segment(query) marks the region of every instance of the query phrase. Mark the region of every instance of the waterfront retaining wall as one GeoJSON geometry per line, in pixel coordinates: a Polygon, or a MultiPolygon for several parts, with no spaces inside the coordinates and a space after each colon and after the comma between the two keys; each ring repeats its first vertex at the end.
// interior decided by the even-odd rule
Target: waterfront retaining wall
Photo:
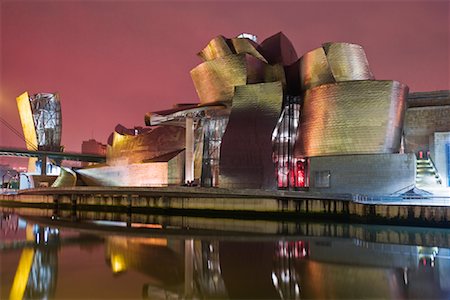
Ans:
{"type": "Polygon", "coordinates": [[[41,207],[54,209],[116,211],[131,213],[157,213],[181,215],[194,215],[237,217],[243,217],[248,216],[260,218],[290,218],[298,219],[311,218],[369,223],[450,227],[450,206],[414,205],[391,205],[379,203],[360,203],[352,201],[345,197],[321,197],[317,194],[281,195],[275,196],[268,194],[241,195],[235,194],[221,195],[217,193],[199,193],[150,191],[116,190],[106,190],[102,193],[99,189],[95,190],[79,190],[50,189],[37,193],[22,193],[18,195],[3,196],[0,205],[41,207]]]}
{"type": "Polygon", "coordinates": [[[414,186],[416,174],[416,159],[413,153],[407,154],[379,154],[314,157],[310,158],[310,185],[309,190],[313,192],[334,193],[359,193],[373,195],[381,194],[386,195],[395,193],[400,191],[404,192],[414,186]]]}

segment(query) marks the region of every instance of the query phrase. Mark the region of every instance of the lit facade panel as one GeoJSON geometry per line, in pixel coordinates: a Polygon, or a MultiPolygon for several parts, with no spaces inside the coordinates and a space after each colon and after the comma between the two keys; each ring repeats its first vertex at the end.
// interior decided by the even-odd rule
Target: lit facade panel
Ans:
{"type": "Polygon", "coordinates": [[[279,64],[271,65],[264,62],[250,55],[245,55],[246,68],[247,72],[247,84],[259,83],[268,82],[274,82],[278,81],[282,83],[284,89],[286,85],[286,78],[284,68],[283,66],[279,64]]]}
{"type": "Polygon", "coordinates": [[[332,74],[325,52],[323,48],[318,48],[311,51],[302,56],[300,60],[300,74],[301,86],[303,90],[309,89],[324,84],[332,83],[336,82],[332,74]]]}
{"type": "Polygon", "coordinates": [[[234,87],[240,85],[245,85],[247,81],[247,73],[245,55],[241,54],[242,55],[231,55],[204,62],[191,70],[191,76],[201,104],[211,103],[223,101],[232,101],[234,91],[234,87]]]}
{"type": "Polygon", "coordinates": [[[295,151],[296,157],[305,157],[350,154],[392,153],[399,152],[408,87],[396,81],[352,81],[323,85],[306,91],[301,116],[299,138],[295,151]]]}
{"type": "Polygon", "coordinates": [[[73,187],[76,185],[77,177],[75,172],[70,169],[62,167],[61,168],[61,172],[60,174],[53,183],[51,187],[73,187]]]}
{"type": "MultiPolygon", "coordinates": [[[[34,150],[61,151],[61,109],[59,100],[56,94],[42,93],[29,96],[28,92],[25,92],[17,97],[16,100],[27,149],[34,150]]],[[[28,171],[33,173],[36,169],[37,158],[29,158],[28,171]]]]}
{"type": "Polygon", "coordinates": [[[34,123],[32,110],[30,104],[29,96],[27,92],[25,92],[16,98],[19,114],[24,135],[26,142],[26,146],[28,150],[36,150],[38,147],[38,141],[35,127],[34,123]]]}
{"type": "Polygon", "coordinates": [[[343,81],[360,80],[373,80],[374,76],[370,70],[368,62],[363,48],[359,45],[347,43],[326,43],[322,45],[325,51],[330,68],[334,77],[337,82],[343,81]]]}
{"type": "Polygon", "coordinates": [[[222,36],[221,35],[212,39],[204,49],[197,54],[200,57],[205,61],[208,61],[223,57],[229,55],[233,53],[227,43],[226,39],[222,36]]]}
{"type": "Polygon", "coordinates": [[[374,77],[370,70],[368,62],[363,48],[359,45],[346,43],[326,43],[321,47],[311,51],[302,56],[300,60],[300,69],[301,85],[303,90],[313,88],[325,84],[344,81],[363,80],[373,80],[374,77]]]}
{"type": "Polygon", "coordinates": [[[220,171],[219,184],[223,187],[268,188],[276,188],[275,169],[272,159],[273,149],[271,137],[280,116],[283,97],[282,83],[278,82],[255,84],[236,87],[233,105],[227,127],[223,136],[220,153],[220,171]]]}
{"type": "Polygon", "coordinates": [[[115,131],[113,135],[112,145],[107,147],[107,164],[112,166],[117,165],[124,165],[136,163],[141,163],[181,150],[185,149],[185,128],[178,126],[168,126],[158,126],[149,131],[135,134],[137,135],[121,134],[115,131]]]}
{"type": "MultiPolygon", "coordinates": [[[[81,169],[76,171],[78,176],[86,184],[92,186],[166,186],[169,184],[168,175],[169,171],[167,162],[161,162],[157,163],[143,163],[126,165],[102,166],[81,169]]],[[[180,184],[182,182],[176,182],[176,184],[180,184]]]]}
{"type": "Polygon", "coordinates": [[[266,63],[267,63],[267,61],[257,49],[259,45],[255,42],[247,38],[233,38],[229,40],[232,45],[234,49],[234,53],[239,54],[243,53],[252,55],[254,57],[266,63]]]}

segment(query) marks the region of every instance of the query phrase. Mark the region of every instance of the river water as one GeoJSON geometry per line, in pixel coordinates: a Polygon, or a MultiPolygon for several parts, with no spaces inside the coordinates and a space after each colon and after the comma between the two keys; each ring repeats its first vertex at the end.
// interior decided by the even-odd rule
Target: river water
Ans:
{"type": "Polygon", "coordinates": [[[450,299],[450,229],[441,229],[328,223],[282,222],[266,220],[246,220],[172,216],[130,215],[115,213],[55,213],[48,211],[27,209],[21,210],[2,209],[0,229],[1,299],[15,298],[98,299],[106,298],[121,299],[200,299],[223,298],[233,299],[370,298],[431,298],[450,299]]]}

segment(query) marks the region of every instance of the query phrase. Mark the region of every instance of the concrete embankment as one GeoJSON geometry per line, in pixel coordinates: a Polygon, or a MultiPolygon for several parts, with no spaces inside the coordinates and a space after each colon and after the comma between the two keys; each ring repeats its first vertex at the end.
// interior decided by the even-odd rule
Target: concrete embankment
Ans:
{"type": "Polygon", "coordinates": [[[129,213],[158,213],[176,215],[197,215],[248,218],[263,218],[316,219],[351,222],[445,227],[450,228],[450,206],[445,201],[437,205],[430,199],[423,199],[415,202],[411,201],[385,204],[382,200],[372,201],[349,194],[331,194],[304,192],[214,189],[184,187],[154,188],[114,188],[92,187],[78,187],[74,188],[58,188],[38,189],[22,191],[15,195],[0,195],[0,206],[11,206],[50,208],[56,210],[108,211],[119,211],[129,213]]]}

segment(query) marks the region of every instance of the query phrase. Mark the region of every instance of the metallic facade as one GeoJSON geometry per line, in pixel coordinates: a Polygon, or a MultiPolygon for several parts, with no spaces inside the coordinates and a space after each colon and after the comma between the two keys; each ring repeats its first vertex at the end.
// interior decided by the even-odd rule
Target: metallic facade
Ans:
{"type": "Polygon", "coordinates": [[[271,136],[280,116],[283,98],[282,85],[280,82],[273,82],[240,86],[236,87],[236,91],[233,100],[233,105],[227,127],[222,141],[220,157],[220,174],[219,185],[224,186],[242,188],[276,188],[275,173],[275,168],[272,158],[273,149],[271,136]]]}
{"type": "Polygon", "coordinates": [[[38,146],[39,150],[56,151],[61,151],[61,137],[62,123],[60,102],[57,94],[43,93],[39,93],[30,97],[30,104],[32,109],[34,122],[38,140],[38,146]]]}
{"type": "Polygon", "coordinates": [[[44,93],[40,93],[30,96],[25,92],[17,98],[17,104],[27,146],[27,149],[34,150],[61,151],[61,131],[62,127],[61,118],[61,108],[59,99],[57,94],[44,93]]]}
{"type": "Polygon", "coordinates": [[[370,70],[368,62],[363,48],[359,45],[346,43],[325,43],[323,46],[333,76],[337,82],[355,80],[373,80],[374,78],[370,70]]]}
{"type": "MultiPolygon", "coordinates": [[[[61,145],[61,137],[62,123],[60,102],[57,94],[45,93],[40,93],[30,96],[27,91],[16,98],[20,118],[24,135],[24,139],[28,150],[38,150],[59,152],[62,150],[61,145]]],[[[30,158],[28,165],[29,172],[34,172],[36,169],[37,158],[30,158]]]]}
{"type": "Polygon", "coordinates": [[[405,101],[408,90],[406,86],[398,82],[392,81],[352,81],[323,85],[306,91],[302,111],[299,136],[300,143],[297,144],[295,155],[299,157],[306,157],[347,154],[394,153],[399,151],[403,125],[403,120],[406,107],[405,101]]]}
{"type": "Polygon", "coordinates": [[[273,144],[271,137],[282,109],[287,85],[285,67],[298,59],[292,44],[281,32],[263,41],[259,46],[255,41],[245,38],[237,38],[227,39],[222,36],[214,38],[198,55],[205,61],[190,72],[202,106],[225,102],[229,108],[221,115],[205,111],[204,117],[198,119],[197,125],[203,128],[202,136],[196,139],[195,163],[196,175],[203,186],[213,186],[255,188],[276,187],[275,165],[273,159],[273,144]],[[202,167],[200,172],[198,167],[200,160],[202,167]]]}
{"type": "Polygon", "coordinates": [[[262,61],[266,63],[268,63],[267,61],[261,53],[257,50],[258,46],[259,45],[255,42],[249,39],[245,38],[231,38],[230,41],[233,47],[235,53],[238,54],[244,53],[249,54],[262,61]]]}
{"type": "Polygon", "coordinates": [[[277,33],[266,39],[262,42],[258,48],[258,51],[264,56],[268,63],[273,65],[278,64],[285,66],[289,65],[295,62],[298,58],[296,51],[289,39],[281,32],[277,33]]]}
{"type": "Polygon", "coordinates": [[[234,91],[234,87],[240,85],[245,85],[247,82],[247,72],[246,68],[245,55],[241,54],[242,55],[230,55],[205,62],[194,68],[191,72],[191,76],[201,104],[213,103],[223,101],[231,101],[234,91]]]}
{"type": "Polygon", "coordinates": [[[397,153],[400,151],[408,87],[396,81],[383,81],[375,80],[369,66],[366,56],[362,47],[358,45],[346,43],[326,43],[321,47],[307,53],[301,58],[299,64],[303,103],[298,134],[294,154],[296,158],[304,158],[333,155],[364,154],[397,153]]]}
{"type": "Polygon", "coordinates": [[[330,83],[334,83],[335,81],[324,50],[323,48],[318,48],[311,51],[302,56],[300,60],[300,68],[301,86],[303,90],[306,90],[324,84],[330,83]]]}
{"type": "MultiPolygon", "coordinates": [[[[363,49],[360,45],[345,43],[327,43],[307,53],[299,59],[292,44],[281,32],[263,41],[259,46],[254,40],[243,37],[227,39],[221,35],[213,39],[197,55],[204,61],[189,72],[201,103],[181,105],[172,109],[147,114],[145,121],[149,127],[138,133],[123,128],[114,133],[108,148],[107,162],[110,167],[136,166],[140,164],[166,162],[175,157],[184,156],[185,183],[232,188],[280,188],[303,187],[308,185],[308,161],[315,157],[337,155],[396,153],[400,150],[408,87],[396,81],[375,81],[363,49]]],[[[169,165],[160,166],[161,171],[156,164],[141,167],[148,171],[152,170],[166,176],[169,165]]],[[[105,169],[106,174],[113,171],[105,169]]]]}
{"type": "Polygon", "coordinates": [[[126,165],[138,163],[143,163],[158,160],[158,158],[184,149],[185,145],[185,128],[178,126],[157,126],[151,129],[144,130],[140,129],[131,130],[134,134],[124,132],[120,133],[116,130],[113,134],[111,143],[107,148],[107,164],[111,166],[120,165],[126,165]]]}
{"type": "Polygon", "coordinates": [[[33,118],[33,114],[30,103],[28,92],[24,92],[24,93],[17,97],[16,99],[20,118],[26,144],[26,148],[29,150],[38,150],[38,140],[33,118]]]}
{"type": "Polygon", "coordinates": [[[359,80],[373,80],[374,77],[371,71],[363,48],[359,45],[347,43],[325,43],[322,47],[312,50],[301,57],[300,62],[301,89],[306,90],[320,85],[337,82],[359,80]]]}
{"type": "MultiPolygon", "coordinates": [[[[246,39],[227,39],[221,36],[212,40],[199,55],[206,61],[191,71],[192,78],[202,104],[227,103],[231,111],[228,123],[224,122],[214,130],[209,125],[215,121],[198,121],[205,126],[202,143],[204,157],[208,157],[209,148],[219,149],[213,161],[219,161],[218,168],[211,168],[212,160],[208,158],[202,162],[202,178],[216,178],[217,169],[220,174],[218,184],[225,187],[270,187],[276,184],[282,188],[307,186],[308,158],[319,156],[357,154],[396,153],[400,150],[408,87],[396,81],[376,81],[371,71],[363,47],[348,43],[325,43],[320,47],[305,54],[299,59],[291,43],[281,32],[258,44],[246,39]],[[220,136],[225,128],[224,138],[214,138],[215,144],[205,144],[207,131],[209,136],[220,136]],[[271,150],[267,150],[267,137],[272,135],[271,150]],[[263,156],[268,157],[269,153],[273,160],[268,164],[263,156]],[[273,116],[278,114],[278,121],[274,122],[273,116]]],[[[211,180],[213,186],[217,184],[217,180],[211,180]]]]}
{"type": "Polygon", "coordinates": [[[52,185],[52,187],[73,187],[76,185],[77,177],[76,173],[70,169],[62,167],[61,168],[61,172],[52,185]]]}
{"type": "Polygon", "coordinates": [[[205,61],[214,60],[214,59],[226,56],[232,54],[232,52],[227,43],[226,39],[222,36],[218,36],[214,38],[213,38],[204,49],[197,54],[200,57],[205,61]]]}

